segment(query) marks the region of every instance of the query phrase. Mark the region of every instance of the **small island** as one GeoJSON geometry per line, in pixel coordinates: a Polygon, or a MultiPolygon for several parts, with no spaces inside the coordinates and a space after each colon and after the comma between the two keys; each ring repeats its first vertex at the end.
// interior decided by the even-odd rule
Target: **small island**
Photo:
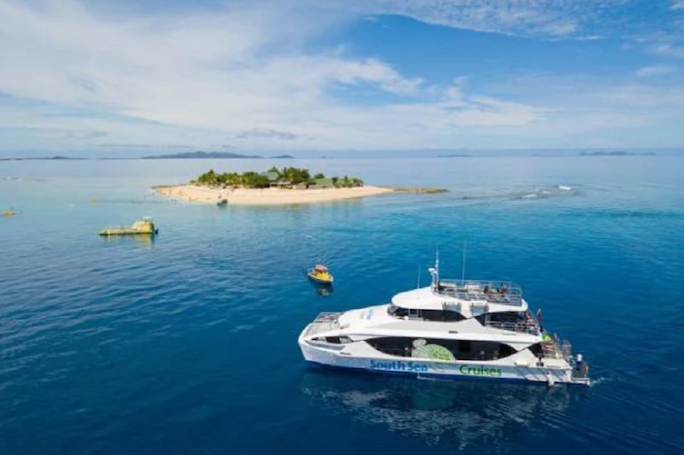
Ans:
{"type": "Polygon", "coordinates": [[[199,203],[217,203],[225,200],[232,205],[276,205],[313,203],[355,198],[391,193],[395,189],[367,185],[359,178],[347,176],[326,177],[323,173],[310,174],[309,170],[292,167],[277,168],[273,167],[267,171],[259,173],[252,171],[243,172],[217,173],[213,169],[199,176],[188,184],[171,186],[158,186],[154,188],[157,194],[181,200],[199,203]]]}
{"type": "Polygon", "coordinates": [[[0,158],[0,161],[79,161],[86,160],[86,158],[78,157],[74,157],[55,155],[57,156],[33,157],[18,157],[16,158],[12,157],[4,158],[0,158]]]}
{"type": "Polygon", "coordinates": [[[229,152],[211,152],[198,151],[194,152],[185,152],[173,154],[157,155],[144,156],[140,159],[148,160],[163,159],[260,159],[264,157],[257,155],[246,155],[229,152]]]}
{"type": "Polygon", "coordinates": [[[579,153],[579,156],[585,156],[594,157],[601,156],[599,157],[610,156],[612,157],[617,156],[653,156],[656,154],[653,152],[638,152],[616,151],[583,151],[579,153]]]}

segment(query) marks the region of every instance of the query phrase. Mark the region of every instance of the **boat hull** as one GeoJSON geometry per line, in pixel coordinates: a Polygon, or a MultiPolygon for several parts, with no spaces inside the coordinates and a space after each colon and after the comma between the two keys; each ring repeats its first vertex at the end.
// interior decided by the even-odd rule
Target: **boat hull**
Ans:
{"type": "Polygon", "coordinates": [[[137,230],[116,229],[112,230],[104,230],[99,232],[99,236],[124,236],[145,235],[154,235],[158,234],[158,230],[151,230],[147,231],[137,230]]]}
{"type": "Polygon", "coordinates": [[[470,361],[458,361],[448,362],[429,359],[384,356],[375,358],[352,356],[345,352],[344,345],[330,349],[315,345],[307,341],[303,337],[307,327],[299,338],[299,345],[305,360],[311,363],[328,367],[360,370],[375,373],[408,375],[409,376],[447,379],[521,381],[549,384],[565,383],[589,385],[588,381],[579,381],[572,378],[572,368],[554,368],[530,366],[519,366],[512,364],[470,361]]]}
{"type": "Polygon", "coordinates": [[[306,274],[310,280],[318,284],[326,285],[330,285],[333,284],[333,279],[331,276],[329,280],[322,279],[315,276],[310,273],[306,274]]]}

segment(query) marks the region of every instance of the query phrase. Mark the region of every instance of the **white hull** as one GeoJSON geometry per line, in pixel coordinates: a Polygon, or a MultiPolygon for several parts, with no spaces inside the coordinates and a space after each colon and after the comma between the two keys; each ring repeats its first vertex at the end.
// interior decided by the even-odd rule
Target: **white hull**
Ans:
{"type": "Polygon", "coordinates": [[[522,289],[514,283],[483,281],[439,281],[437,265],[431,271],[433,282],[429,287],[419,288],[394,295],[390,303],[334,313],[321,313],[301,333],[298,341],[304,357],[307,361],[326,366],[375,372],[404,374],[424,377],[529,381],[551,385],[558,383],[589,384],[588,367],[581,355],[573,356],[571,344],[550,335],[530,313],[528,304],[522,296],[522,289]]]}
{"type": "Polygon", "coordinates": [[[529,381],[551,385],[562,383],[581,384],[588,385],[588,380],[579,380],[572,377],[572,368],[563,366],[559,364],[555,366],[547,365],[540,367],[528,360],[522,361],[513,357],[505,360],[480,362],[476,361],[443,361],[427,359],[388,356],[381,353],[375,357],[371,355],[354,355],[345,348],[337,349],[320,346],[305,340],[305,335],[309,327],[307,326],[299,337],[299,345],[305,360],[315,364],[338,368],[346,368],[377,373],[400,374],[422,377],[428,377],[448,379],[479,379],[513,381],[529,381]]]}

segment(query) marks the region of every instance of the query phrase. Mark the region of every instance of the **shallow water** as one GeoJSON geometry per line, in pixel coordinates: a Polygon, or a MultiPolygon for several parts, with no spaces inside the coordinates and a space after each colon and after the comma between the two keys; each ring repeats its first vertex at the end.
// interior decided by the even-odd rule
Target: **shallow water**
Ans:
{"type": "Polygon", "coordinates": [[[684,157],[620,157],[289,160],[274,164],[303,166],[328,173],[356,175],[373,184],[447,187],[450,193],[431,195],[390,195],[318,205],[269,208],[195,206],[159,199],[149,191],[150,185],[183,182],[213,166],[218,171],[270,168],[272,160],[0,162],[0,210],[13,205],[20,215],[0,220],[0,454],[96,454],[399,453],[677,453],[684,453],[684,302],[684,157]],[[322,370],[305,365],[295,341],[300,330],[320,311],[343,310],[387,301],[394,293],[416,286],[418,267],[424,285],[436,246],[440,250],[442,275],[460,277],[462,241],[468,239],[467,277],[509,279],[521,284],[533,309],[543,307],[545,324],[569,340],[590,364],[596,384],[589,389],[470,381],[441,381],[322,370]],[[162,232],[153,242],[136,239],[101,239],[95,234],[100,228],[129,222],[151,214],[162,232]],[[318,260],[329,264],[337,278],[333,292],[325,296],[305,280],[305,268],[318,260]]]}

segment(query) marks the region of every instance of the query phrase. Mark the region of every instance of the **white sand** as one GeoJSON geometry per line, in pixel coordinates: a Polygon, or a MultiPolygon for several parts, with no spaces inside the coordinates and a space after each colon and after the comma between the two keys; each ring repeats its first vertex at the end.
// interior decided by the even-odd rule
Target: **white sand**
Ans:
{"type": "Polygon", "coordinates": [[[179,185],[175,186],[159,186],[154,188],[157,194],[180,200],[196,203],[216,203],[223,199],[227,199],[229,204],[236,205],[269,205],[302,204],[357,198],[393,192],[392,188],[369,186],[350,188],[300,189],[282,189],[278,188],[256,189],[223,189],[192,185],[179,185]]]}

